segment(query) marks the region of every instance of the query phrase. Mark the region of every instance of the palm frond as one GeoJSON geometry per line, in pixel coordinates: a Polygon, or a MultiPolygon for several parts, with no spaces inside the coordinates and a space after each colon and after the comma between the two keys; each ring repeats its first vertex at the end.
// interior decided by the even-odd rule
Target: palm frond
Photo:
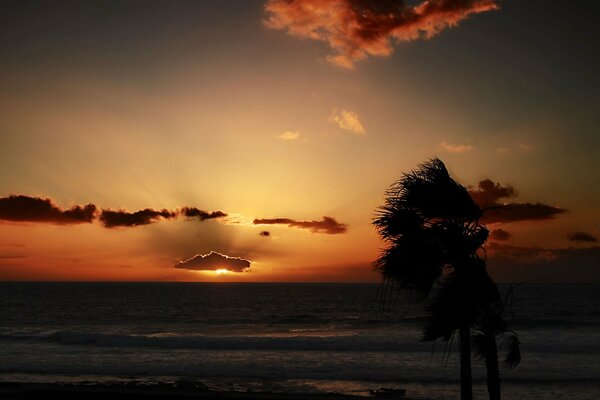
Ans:
{"type": "Polygon", "coordinates": [[[509,335],[503,340],[502,347],[505,347],[507,350],[506,356],[503,364],[509,368],[514,369],[521,361],[520,341],[517,334],[513,333],[509,335]]]}

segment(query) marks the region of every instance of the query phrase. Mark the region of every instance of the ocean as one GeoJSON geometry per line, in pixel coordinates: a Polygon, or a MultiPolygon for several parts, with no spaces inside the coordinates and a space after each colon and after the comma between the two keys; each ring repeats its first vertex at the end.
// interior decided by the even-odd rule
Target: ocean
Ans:
{"type": "MultiPolygon", "coordinates": [[[[186,283],[0,283],[0,381],[43,382],[171,382],[181,379],[198,381],[215,390],[263,391],[301,393],[333,392],[367,396],[370,390],[381,388],[404,388],[411,397],[433,399],[457,399],[459,395],[458,349],[455,342],[448,353],[444,343],[424,343],[419,341],[424,309],[401,294],[387,292],[384,297],[378,284],[186,283]]],[[[579,400],[600,398],[600,284],[544,284],[526,283],[515,288],[511,326],[520,336],[523,361],[515,370],[501,369],[504,399],[560,399],[579,400]]],[[[482,361],[473,359],[475,399],[486,399],[485,372],[482,361]]]]}

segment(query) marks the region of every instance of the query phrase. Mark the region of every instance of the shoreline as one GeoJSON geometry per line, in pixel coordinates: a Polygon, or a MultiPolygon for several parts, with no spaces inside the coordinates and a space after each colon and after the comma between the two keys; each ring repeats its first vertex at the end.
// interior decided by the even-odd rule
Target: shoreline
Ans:
{"type": "Polygon", "coordinates": [[[155,384],[139,384],[127,382],[121,383],[105,383],[91,382],[69,383],[38,383],[16,382],[0,382],[0,398],[10,400],[67,400],[84,398],[94,400],[101,400],[105,399],[118,400],[154,399],[175,400],[195,399],[212,400],[318,400],[347,400],[376,399],[380,398],[410,400],[411,399],[402,395],[376,396],[362,396],[333,393],[285,393],[241,391],[219,391],[211,390],[203,385],[192,382],[182,382],[174,384],[161,383],[155,384]]]}

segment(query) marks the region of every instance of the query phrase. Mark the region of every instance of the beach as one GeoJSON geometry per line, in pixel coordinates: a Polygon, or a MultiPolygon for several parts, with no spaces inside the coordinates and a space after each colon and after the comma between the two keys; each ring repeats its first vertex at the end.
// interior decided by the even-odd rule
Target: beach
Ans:
{"type": "MultiPolygon", "coordinates": [[[[372,391],[384,388],[406,390],[406,398],[444,400],[457,399],[459,395],[457,345],[420,342],[420,326],[423,316],[422,306],[400,300],[384,304],[379,300],[377,284],[223,284],[1,283],[0,294],[0,378],[4,397],[29,398],[43,392],[46,398],[64,398],[86,390],[100,397],[154,395],[181,398],[191,394],[208,398],[310,398],[322,396],[371,397],[372,391]]],[[[592,400],[600,393],[600,344],[597,285],[529,285],[516,291],[517,306],[510,326],[520,334],[524,362],[514,370],[501,368],[504,398],[535,400],[547,399],[592,400]]],[[[487,399],[484,364],[475,358],[473,362],[474,394],[477,399],[487,399]]]]}

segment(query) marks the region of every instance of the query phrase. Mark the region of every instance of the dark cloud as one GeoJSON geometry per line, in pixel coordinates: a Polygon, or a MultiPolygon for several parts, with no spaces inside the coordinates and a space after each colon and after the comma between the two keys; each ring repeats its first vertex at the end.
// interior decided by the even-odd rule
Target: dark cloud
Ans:
{"type": "MultiPolygon", "coordinates": [[[[70,224],[91,223],[98,217],[97,208],[93,203],[83,206],[78,205],[66,210],[55,205],[51,199],[21,195],[12,195],[7,197],[0,197],[0,221],[51,223],[60,224],[70,224]]],[[[181,215],[187,218],[195,218],[202,221],[227,217],[226,213],[222,211],[206,211],[193,207],[184,207],[179,211],[173,211],[165,209],[159,210],[148,208],[131,213],[123,210],[114,210],[105,209],[100,212],[99,219],[104,226],[109,228],[118,227],[131,227],[151,224],[161,219],[172,219],[181,215]]]]}
{"type": "Polygon", "coordinates": [[[495,279],[505,282],[513,282],[531,280],[541,282],[598,282],[600,278],[600,247],[553,249],[548,249],[537,247],[526,247],[490,242],[486,247],[489,269],[495,279]]]}
{"type": "Polygon", "coordinates": [[[483,223],[509,223],[513,222],[551,219],[560,214],[567,211],[561,208],[541,203],[510,203],[502,202],[503,199],[513,198],[517,196],[517,192],[512,186],[508,185],[504,186],[489,179],[486,179],[479,182],[477,188],[469,188],[469,193],[473,199],[484,211],[483,215],[481,219],[483,223]]]}
{"type": "Polygon", "coordinates": [[[232,257],[212,251],[208,254],[204,255],[199,254],[187,260],[179,262],[174,266],[175,268],[200,271],[214,271],[222,269],[225,269],[232,272],[248,272],[251,265],[251,261],[242,258],[232,257]]]}
{"type": "Polygon", "coordinates": [[[265,230],[264,230],[260,232],[259,235],[259,236],[268,237],[270,236],[270,232],[265,230]]]}
{"type": "Polygon", "coordinates": [[[498,204],[499,200],[518,196],[516,190],[510,185],[503,186],[499,183],[494,183],[491,179],[486,179],[479,182],[477,188],[469,188],[469,193],[475,202],[482,208],[483,208],[498,204]]]}
{"type": "Polygon", "coordinates": [[[183,207],[181,210],[182,215],[188,218],[196,218],[202,221],[210,219],[214,219],[226,217],[228,215],[224,212],[219,210],[215,211],[208,212],[208,211],[201,210],[195,207],[183,207]]]}
{"type": "Polygon", "coordinates": [[[510,203],[485,210],[483,217],[481,218],[482,222],[490,224],[493,223],[507,223],[523,221],[547,220],[552,219],[558,215],[566,212],[566,210],[556,207],[540,203],[510,203]]]}
{"type": "Polygon", "coordinates": [[[129,227],[147,225],[156,222],[161,219],[171,219],[177,217],[177,212],[171,211],[165,209],[161,210],[144,209],[132,213],[122,210],[113,211],[111,210],[103,210],[99,218],[103,225],[108,228],[121,227],[129,227]]]}
{"type": "Polygon", "coordinates": [[[49,198],[32,197],[24,195],[12,195],[0,198],[0,220],[19,222],[35,222],[61,224],[73,224],[90,223],[96,218],[96,206],[92,204],[81,206],[78,205],[66,210],[56,206],[49,198]]]}
{"type": "Polygon", "coordinates": [[[291,35],[326,42],[335,54],[328,56],[328,61],[336,65],[353,69],[354,62],[373,56],[388,56],[393,52],[392,43],[411,41],[422,38],[431,38],[447,28],[454,26],[471,15],[487,11],[499,9],[495,0],[432,0],[413,2],[394,0],[270,0],[264,5],[267,13],[266,25],[271,28],[284,30],[291,35]]]}
{"type": "Polygon", "coordinates": [[[597,242],[598,240],[596,237],[591,234],[584,232],[574,232],[567,235],[568,239],[579,242],[597,242]]]}
{"type": "Polygon", "coordinates": [[[490,232],[490,237],[492,240],[501,241],[506,241],[510,239],[511,235],[510,233],[502,229],[495,229],[490,232]]]}
{"type": "Polygon", "coordinates": [[[348,228],[346,224],[340,223],[331,217],[325,216],[319,221],[297,221],[292,219],[286,218],[262,219],[256,219],[252,222],[255,224],[278,224],[305,229],[309,229],[312,233],[339,234],[346,233],[348,228]]]}

